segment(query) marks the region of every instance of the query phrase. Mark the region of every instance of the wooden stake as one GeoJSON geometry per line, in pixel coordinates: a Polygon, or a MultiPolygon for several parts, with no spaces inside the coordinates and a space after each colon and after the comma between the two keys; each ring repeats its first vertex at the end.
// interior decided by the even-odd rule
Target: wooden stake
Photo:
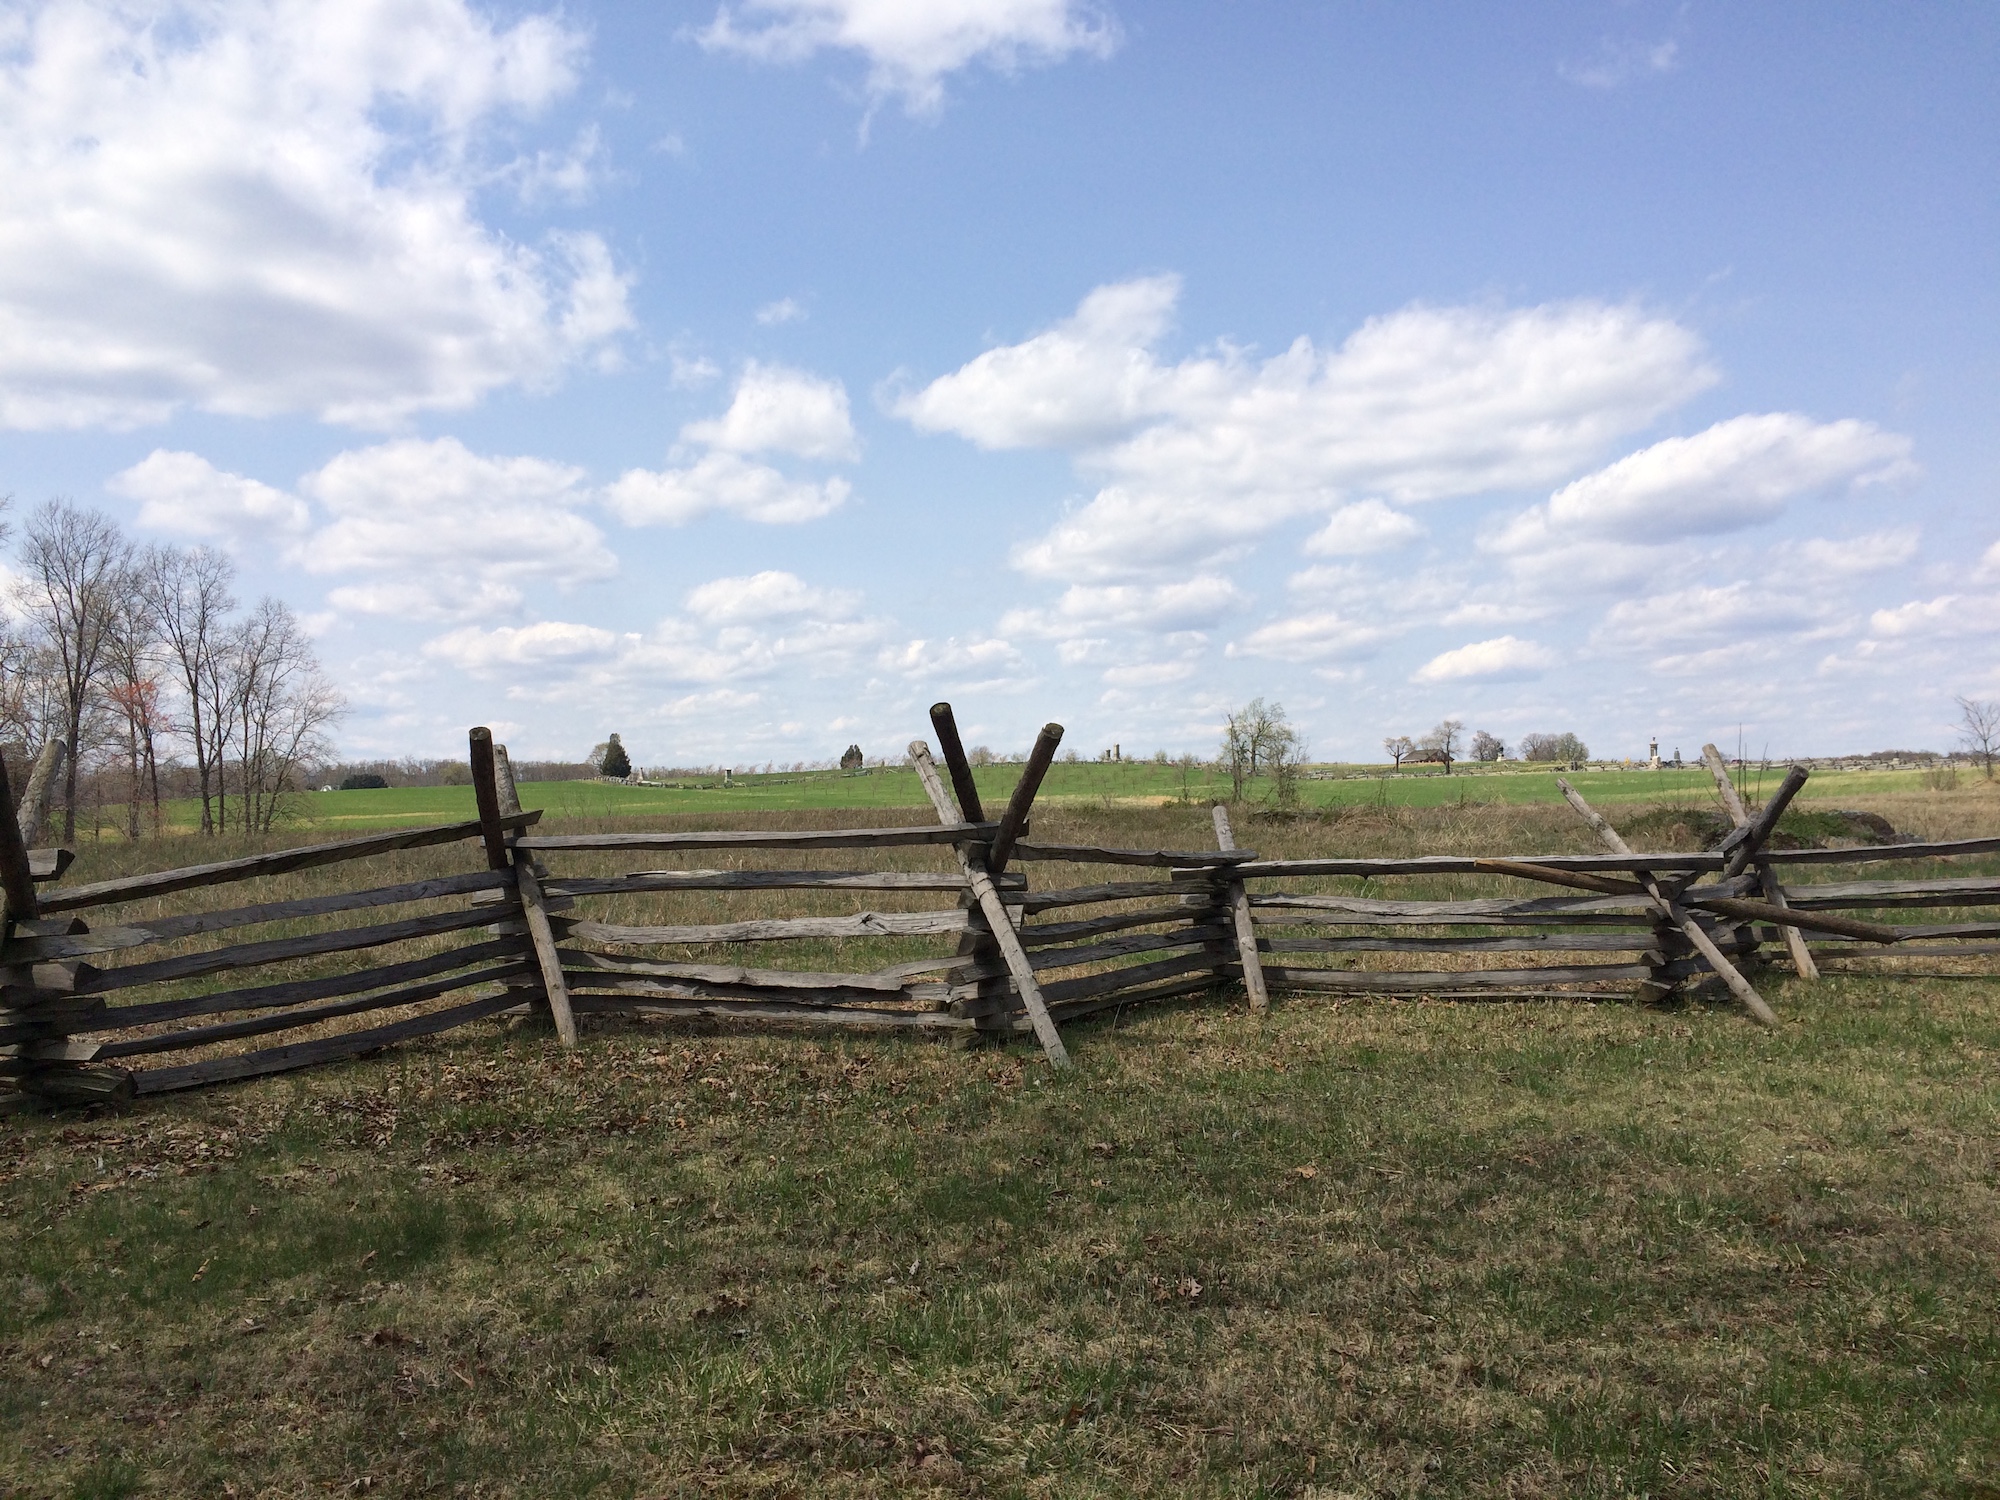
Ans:
{"type": "MultiPolygon", "coordinates": [[[[546,1002],[562,1045],[568,1050],[577,1047],[577,1029],[544,893],[533,867],[533,852],[513,847],[508,852],[530,939],[541,975],[546,1002]]],[[[500,817],[522,812],[506,747],[492,744],[488,733],[488,743],[492,757],[495,800],[500,817]]]]}
{"type": "MultiPolygon", "coordinates": [[[[1719,751],[1713,744],[1704,744],[1701,757],[1716,784],[1719,795],[1735,826],[1741,828],[1751,822],[1719,751]]],[[[1788,953],[1800,978],[1817,981],[1820,975],[1803,933],[1795,927],[1786,926],[1781,929],[1788,953]]],[[[1753,863],[1765,897],[1773,905],[1784,909],[1788,905],[1785,894],[1767,854],[1760,852],[1753,863]]]]}
{"type": "MultiPolygon", "coordinates": [[[[1702,955],[1755,1019],[1770,1028],[1778,1025],[1777,1017],[1749,983],[1731,963],[1691,914],[1668,898],[1651,872],[1641,872],[1641,878],[1650,896],[1702,955]]],[[[1608,849],[1617,854],[1630,855],[1632,851],[1619,834],[1574,789],[1565,779],[1558,777],[1557,784],[1568,802],[1590,825],[1608,849]]]]}
{"type": "MultiPolygon", "coordinates": [[[[1242,968],[1246,993],[1251,1011],[1257,1015],[1268,1011],[1269,998],[1258,950],[1256,930],[1244,884],[1241,880],[1231,880],[1227,887],[1227,900],[1232,912],[1236,942],[1242,968]]],[[[1219,848],[1228,851],[1237,848],[1226,806],[1219,803],[1212,807],[1212,820],[1219,848]]]]}
{"type": "Polygon", "coordinates": [[[984,814],[970,765],[961,742],[951,704],[941,701],[932,705],[929,711],[964,822],[984,822],[984,814]]]}
{"type": "MultiPolygon", "coordinates": [[[[1067,1069],[1071,1061],[1036,981],[1031,964],[976,844],[955,843],[954,850],[1023,1002],[1036,1035],[1052,1067],[1067,1069]]],[[[957,816],[925,742],[918,740],[910,745],[910,755],[941,823],[953,823],[957,816]]],[[[1051,725],[1043,731],[1043,741],[1049,740],[1049,729],[1055,729],[1055,739],[1060,740],[1060,727],[1051,725]]],[[[1026,801],[1032,801],[1032,789],[1024,802],[1017,788],[1016,801],[1025,813],[1026,801]]],[[[1011,805],[1007,816],[1012,819],[1015,809],[1011,805]]],[[[1051,756],[1054,741],[1049,742],[1051,756]]]]}
{"type": "Polygon", "coordinates": [[[512,862],[503,827],[498,797],[492,730],[483,725],[469,731],[469,759],[482,836],[490,868],[494,870],[507,870],[512,862]]]}
{"type": "Polygon", "coordinates": [[[1016,842],[1026,831],[1030,808],[1063,736],[1063,726],[1048,722],[1041,730],[996,833],[985,863],[987,872],[996,876],[1004,871],[1016,842]]]}

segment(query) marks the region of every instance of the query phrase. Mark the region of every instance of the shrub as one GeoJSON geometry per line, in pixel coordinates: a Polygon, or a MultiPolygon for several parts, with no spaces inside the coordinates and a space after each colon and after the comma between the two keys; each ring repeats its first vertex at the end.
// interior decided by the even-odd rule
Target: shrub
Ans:
{"type": "Polygon", "coordinates": [[[848,771],[860,769],[864,766],[864,755],[858,744],[852,744],[842,753],[839,763],[841,770],[848,771]]]}
{"type": "Polygon", "coordinates": [[[358,773],[347,776],[339,785],[339,790],[364,790],[387,789],[389,784],[384,777],[376,773],[358,773]]]}

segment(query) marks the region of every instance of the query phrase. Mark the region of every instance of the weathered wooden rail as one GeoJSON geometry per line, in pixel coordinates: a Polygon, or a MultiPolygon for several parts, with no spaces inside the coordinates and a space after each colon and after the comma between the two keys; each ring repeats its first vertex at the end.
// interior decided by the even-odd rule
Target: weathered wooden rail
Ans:
{"type": "Polygon", "coordinates": [[[480,818],[61,889],[67,852],[25,850],[13,816],[0,816],[0,881],[8,906],[0,963],[0,1107],[109,1102],[328,1063],[505,1013],[540,1012],[573,1047],[578,1015],[698,1018],[966,1038],[1033,1035],[1053,1065],[1068,1065],[1060,1025],[1096,1012],[1241,985],[1254,1013],[1277,991],[1496,999],[1529,995],[1658,999],[1696,980],[1719,980],[1757,1020],[1776,1021],[1749,977],[1774,954],[1808,978],[1822,961],[2000,955],[2000,874],[1783,884],[1785,873],[1866,861],[1956,861],[2000,853],[2000,838],[1845,850],[1772,851],[1768,838],[1806,776],[1798,770],[1754,816],[1740,805],[1712,748],[1706,754],[1737,831],[1712,853],[1636,853],[1565,783],[1563,790],[1607,847],[1603,855],[1262,860],[1237,845],[1225,808],[1214,808],[1216,849],[1166,850],[1044,844],[1029,840],[1029,813],[1062,731],[1047,725],[1002,816],[986,817],[947,704],[931,711],[944,773],[921,740],[910,751],[937,819],[932,825],[826,830],[541,834],[519,803],[505,750],[480,728],[468,740],[480,818]],[[476,841],[479,868],[316,895],[167,913],[146,909],[193,891],[260,884],[297,871],[476,841]],[[711,960],[714,948],[950,939],[951,950],[859,972],[711,960]],[[852,893],[857,911],[720,921],[671,920],[690,893],[852,893]],[[1445,876],[1514,880],[1531,893],[1458,899],[1397,899],[1375,883],[1445,876]],[[949,868],[797,868],[800,854],[888,851],[949,856],[949,868]],[[660,859],[765,855],[791,862],[778,868],[651,868],[660,859]],[[636,923],[591,915],[594,902],[649,897],[663,919],[636,923]],[[650,867],[610,875],[573,864],[633,854],[650,867]],[[1974,920],[1921,923],[1903,917],[1941,907],[1984,912],[1974,920]],[[871,908],[934,893],[954,904],[915,910],[871,908]],[[1132,870],[1137,878],[1085,882],[1066,868],[1132,870]]]}

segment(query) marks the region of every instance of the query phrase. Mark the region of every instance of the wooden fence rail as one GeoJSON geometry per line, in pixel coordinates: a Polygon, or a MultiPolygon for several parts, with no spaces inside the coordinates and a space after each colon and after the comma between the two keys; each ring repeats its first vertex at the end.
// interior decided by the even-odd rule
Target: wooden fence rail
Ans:
{"type": "Polygon", "coordinates": [[[1723,848],[1701,854],[1632,852],[1566,783],[1564,790],[1607,847],[1605,854],[1259,860],[1215,808],[1216,849],[1170,850],[1041,843],[1028,836],[1035,791],[1062,735],[1050,724],[1001,819],[985,816],[947,704],[932,709],[946,774],[921,740],[910,751],[939,821],[932,825],[822,830],[541,834],[519,804],[505,750],[480,729],[469,740],[480,818],[61,888],[68,852],[26,850],[10,817],[0,816],[0,883],[8,902],[0,965],[0,1105],[107,1102],[319,1065],[504,1014],[540,1014],[573,1046],[578,1015],[764,1023],[922,1036],[1033,1035],[1056,1066],[1068,1064],[1059,1025],[1097,1012],[1241,986],[1254,1013],[1276,992],[1457,997],[1659,998],[1700,980],[1721,981],[1752,1015],[1776,1021],[1751,979],[1771,960],[1810,978],[1820,966],[2000,956],[2000,872],[1796,882],[1819,867],[1901,861],[1944,867],[2000,853],[2000,838],[1829,850],[1771,850],[1767,842],[1803,771],[1754,814],[1725,796],[1735,831],[1723,848]],[[577,857],[931,850],[948,868],[640,869],[613,875],[566,867],[577,857]],[[303,870],[471,843],[463,871],[273,900],[268,882],[303,870]],[[852,911],[694,921],[677,903],[776,890],[853,897],[852,911]],[[948,950],[849,972],[774,964],[760,946],[887,944],[891,953],[939,939],[948,950]],[[1397,897],[1397,881],[1476,876],[1517,893],[1397,897]],[[247,884],[254,899],[202,910],[159,910],[163,899],[247,884]],[[595,904],[636,898],[662,920],[608,920],[595,904]],[[927,893],[957,898],[947,909],[876,909],[927,893]],[[1910,920],[1936,910],[1963,912],[1959,920],[1910,920]],[[1155,878],[1095,879],[1126,868],[1155,878]]]}

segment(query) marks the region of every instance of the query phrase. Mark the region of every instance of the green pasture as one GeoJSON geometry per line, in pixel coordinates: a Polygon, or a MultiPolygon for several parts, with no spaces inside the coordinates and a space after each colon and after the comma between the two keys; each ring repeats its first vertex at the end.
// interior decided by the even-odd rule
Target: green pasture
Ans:
{"type": "MultiPolygon", "coordinates": [[[[736,775],[726,788],[719,777],[691,779],[662,788],[593,782],[530,782],[519,787],[524,807],[544,809],[550,821],[838,808],[919,808],[926,802],[914,771],[898,769],[736,775]]],[[[1517,805],[1559,802],[1556,770],[1539,768],[1460,769],[1448,776],[1430,766],[1399,772],[1371,766],[1320,766],[1300,786],[1300,801],[1309,808],[1354,805],[1425,807],[1488,803],[1517,805]]],[[[1210,767],[1184,768],[1150,762],[1079,762],[1053,765],[1040,794],[1043,802],[1206,802],[1228,797],[1228,777],[1210,767]]],[[[291,825],[338,832],[475,818],[473,790],[460,786],[301,794],[291,817],[291,825]]],[[[1705,771],[1605,768],[1569,773],[1593,803],[1690,802],[1713,806],[1713,790],[1705,771]]],[[[1839,805],[1855,797],[1920,790],[1923,773],[1914,771],[1818,771],[1804,797],[1839,805]]],[[[1012,764],[981,767],[975,774],[990,815],[1003,805],[1021,771],[1012,764]]],[[[1746,800],[1770,794],[1784,773],[1780,768],[1745,775],[1746,800]]],[[[167,812],[173,826],[192,829],[198,821],[195,803],[179,800],[167,812]]],[[[1259,777],[1248,786],[1248,800],[1265,803],[1275,795],[1270,780],[1259,777]]]]}

